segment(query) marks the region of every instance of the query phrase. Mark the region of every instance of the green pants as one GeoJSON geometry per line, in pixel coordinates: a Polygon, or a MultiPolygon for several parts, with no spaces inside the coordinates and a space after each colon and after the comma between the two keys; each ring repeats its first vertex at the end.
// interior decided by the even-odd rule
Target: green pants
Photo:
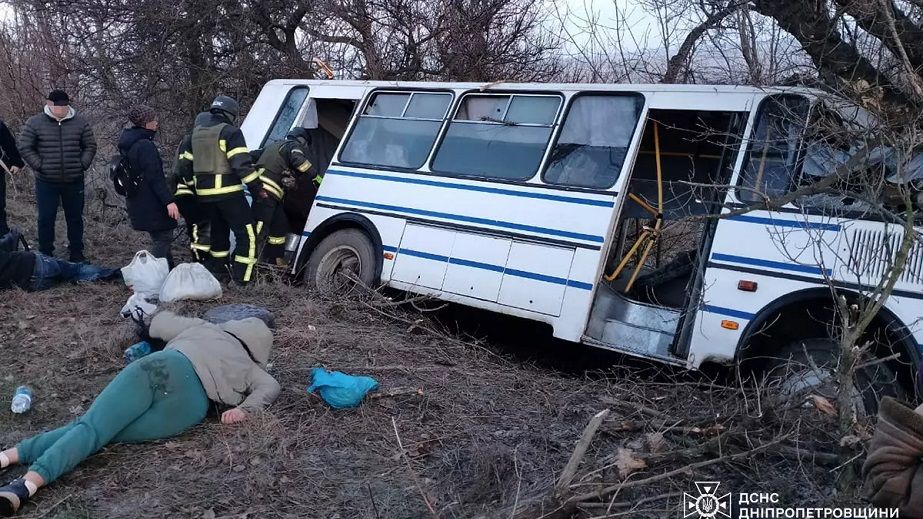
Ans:
{"type": "Polygon", "coordinates": [[[115,377],[98,396],[85,414],[68,425],[23,441],[16,447],[22,464],[27,464],[49,484],[110,443],[136,443],[174,436],[201,422],[207,414],[209,403],[206,393],[190,361],[178,351],[160,351],[131,363],[115,377]]]}

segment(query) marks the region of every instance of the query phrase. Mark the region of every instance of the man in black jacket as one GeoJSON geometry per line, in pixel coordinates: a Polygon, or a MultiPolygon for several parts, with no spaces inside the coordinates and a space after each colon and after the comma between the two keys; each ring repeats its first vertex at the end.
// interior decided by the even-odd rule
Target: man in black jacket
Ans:
{"type": "Polygon", "coordinates": [[[156,113],[150,107],[139,105],[130,110],[128,118],[133,127],[122,130],[118,145],[119,153],[128,159],[128,164],[133,174],[142,179],[137,192],[129,195],[126,200],[129,217],[134,230],[148,232],[152,241],[151,252],[153,256],[166,259],[171,269],[174,265],[171,249],[174,233],[180,213],[167,185],[160,154],[153,141],[158,125],[156,113]]]}
{"type": "Polygon", "coordinates": [[[234,123],[240,110],[237,101],[227,96],[217,96],[211,105],[209,118],[193,130],[191,141],[194,182],[197,198],[208,207],[211,223],[211,269],[220,274],[220,266],[226,264],[230,258],[230,231],[234,233],[236,241],[232,264],[233,279],[240,284],[249,284],[256,261],[256,234],[253,214],[244,194],[244,184],[255,199],[266,196],[254,167],[241,130],[234,123]]]}
{"type": "Polygon", "coordinates": [[[83,239],[84,173],[91,166],[97,147],[93,132],[88,122],[71,107],[68,95],[60,90],[54,90],[49,95],[43,112],[32,117],[26,122],[19,136],[19,149],[23,157],[35,174],[38,211],[38,239],[40,252],[49,256],[54,255],[55,221],[59,204],[63,206],[66,221],[71,261],[80,262],[85,261],[83,239]]]}
{"type": "Polygon", "coordinates": [[[6,173],[8,172],[12,175],[16,174],[25,165],[16,146],[15,139],[6,125],[0,119],[0,162],[3,162],[0,166],[0,236],[6,235],[9,231],[5,207],[6,199],[6,173]]]}

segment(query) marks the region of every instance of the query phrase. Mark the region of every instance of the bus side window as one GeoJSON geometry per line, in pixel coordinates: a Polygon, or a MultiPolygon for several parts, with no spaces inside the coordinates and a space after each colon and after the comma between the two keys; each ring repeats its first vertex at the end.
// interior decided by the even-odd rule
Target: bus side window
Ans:
{"type": "Polygon", "coordinates": [[[806,98],[796,95],[778,95],[765,99],[759,109],[755,126],[750,139],[749,150],[742,169],[737,196],[742,202],[759,202],[784,195],[792,188],[797,170],[799,153],[810,102],[806,98]]]}
{"type": "Polygon", "coordinates": [[[552,151],[551,157],[543,178],[546,183],[580,187],[606,189],[614,185],[620,173],[631,141],[636,129],[643,104],[643,97],[635,95],[591,95],[583,94],[575,97],[568,111],[560,136],[552,151]]]}
{"type": "Polygon", "coordinates": [[[290,90],[286,96],[274,121],[261,146],[261,147],[284,138],[286,134],[290,131],[307,96],[309,91],[309,87],[295,87],[290,90]]]}
{"type": "Polygon", "coordinates": [[[453,96],[447,93],[411,92],[379,92],[373,94],[363,113],[359,117],[341,152],[340,161],[346,163],[407,169],[418,169],[424,164],[436,139],[453,96]]]}
{"type": "Polygon", "coordinates": [[[470,94],[464,97],[434,158],[432,168],[434,172],[508,180],[528,180],[535,175],[543,158],[561,102],[560,96],[553,95],[503,94],[470,94]]]}

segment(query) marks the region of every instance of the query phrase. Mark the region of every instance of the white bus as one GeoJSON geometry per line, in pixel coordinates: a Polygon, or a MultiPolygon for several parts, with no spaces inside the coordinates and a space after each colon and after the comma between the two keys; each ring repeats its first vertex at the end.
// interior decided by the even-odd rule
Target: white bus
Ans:
{"type": "MultiPolygon", "coordinates": [[[[822,171],[805,156],[811,118],[826,107],[822,93],[806,89],[676,85],[496,84],[282,80],[266,84],[242,126],[250,147],[281,138],[293,125],[314,128],[313,154],[324,180],[310,206],[301,195],[290,197],[292,218],[302,229],[291,271],[322,290],[336,284],[346,270],[370,286],[380,285],[549,324],[555,337],[693,369],[707,362],[728,364],[747,359],[806,354],[828,360],[837,349],[828,329],[833,319],[830,284],[857,298],[885,272],[891,258],[874,248],[898,236],[881,222],[804,203],[717,219],[716,215],[758,201],[756,191],[777,197],[822,171]]],[[[893,357],[864,374],[878,391],[911,391],[923,339],[923,258],[916,247],[907,270],[869,332],[879,357],[893,357]]]]}

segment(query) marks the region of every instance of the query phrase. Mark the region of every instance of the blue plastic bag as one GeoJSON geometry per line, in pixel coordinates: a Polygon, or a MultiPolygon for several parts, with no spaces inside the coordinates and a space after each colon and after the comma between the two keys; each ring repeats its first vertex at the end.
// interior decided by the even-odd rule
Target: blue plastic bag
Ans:
{"type": "Polygon", "coordinates": [[[312,394],[317,389],[325,402],[333,408],[338,409],[357,407],[368,392],[379,388],[379,383],[374,379],[367,376],[355,376],[336,371],[330,372],[322,368],[313,368],[311,372],[312,382],[307,391],[312,394]]]}

